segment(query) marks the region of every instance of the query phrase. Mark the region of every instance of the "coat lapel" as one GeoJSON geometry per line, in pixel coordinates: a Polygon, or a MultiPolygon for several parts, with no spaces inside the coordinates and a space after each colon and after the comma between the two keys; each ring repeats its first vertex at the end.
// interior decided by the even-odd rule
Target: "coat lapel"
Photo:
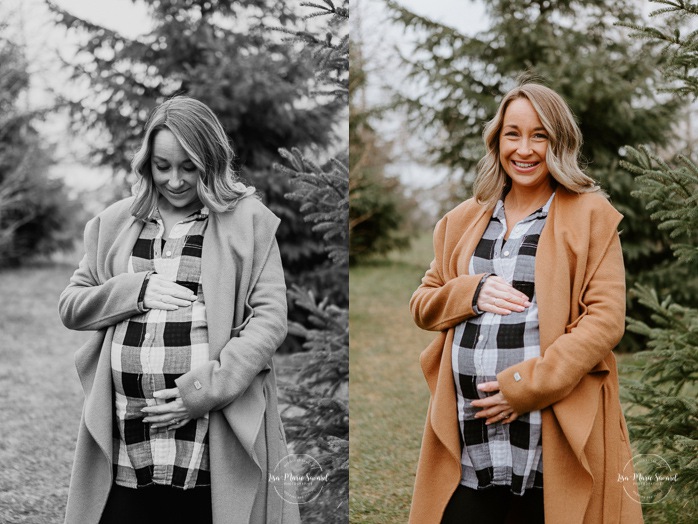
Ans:
{"type": "Polygon", "coordinates": [[[206,301],[206,312],[208,328],[210,359],[217,359],[222,349],[229,340],[238,304],[235,275],[239,272],[230,242],[230,233],[226,235],[222,234],[222,226],[220,217],[216,213],[211,213],[203,243],[201,264],[202,284],[206,301]],[[223,272],[220,268],[227,268],[223,272]]]}
{"type": "Polygon", "coordinates": [[[104,276],[105,280],[111,278],[116,275],[128,272],[128,262],[134,246],[142,230],[144,224],[129,214],[125,221],[124,225],[120,230],[110,247],[105,258],[104,268],[105,272],[104,276]]]}
{"type": "MultiPolygon", "coordinates": [[[[452,414],[457,412],[456,398],[451,359],[451,348],[453,340],[453,331],[451,328],[445,336],[441,335],[429,347],[420,358],[427,383],[436,383],[433,392],[433,405],[430,422],[437,437],[445,446],[460,468],[461,451],[460,436],[457,420],[452,414]],[[438,360],[440,366],[435,365],[438,360]],[[436,375],[438,368],[438,379],[436,375]]],[[[447,281],[468,273],[469,261],[490,220],[493,210],[482,207],[477,213],[472,225],[466,230],[461,222],[454,224],[454,230],[459,230],[464,233],[458,238],[455,246],[449,245],[447,240],[444,246],[444,255],[451,254],[450,258],[443,257],[443,271],[447,281]]]]}

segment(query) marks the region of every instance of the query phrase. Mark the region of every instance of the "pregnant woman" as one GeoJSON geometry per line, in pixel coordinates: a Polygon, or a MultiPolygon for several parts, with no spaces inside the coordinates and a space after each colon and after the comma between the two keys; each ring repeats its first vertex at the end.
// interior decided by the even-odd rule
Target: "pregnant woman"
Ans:
{"type": "Polygon", "coordinates": [[[625,494],[617,478],[631,458],[627,429],[620,406],[616,365],[612,350],[623,335],[625,319],[625,274],[617,226],[622,218],[578,164],[582,136],[568,106],[558,94],[541,85],[530,83],[518,86],[503,98],[496,115],[483,131],[487,153],[479,164],[473,197],[445,215],[434,230],[435,257],[409,305],[418,326],[441,333],[419,358],[431,393],[410,517],[412,523],[636,524],[642,522],[641,506],[625,494]]]}
{"type": "Polygon", "coordinates": [[[189,97],[176,97],[158,106],[149,117],[141,147],[131,163],[138,180],[133,197],[117,202],[89,222],[85,229],[85,255],[59,300],[60,315],[67,328],[97,332],[76,354],[76,363],[85,396],[66,513],[66,524],[153,523],[298,523],[298,507],[283,500],[268,483],[268,472],[288,453],[278,410],[272,356],[286,335],[286,288],[275,234],[279,221],[253,194],[254,190],[236,181],[231,166],[233,153],[219,120],[206,105],[189,97]]]}

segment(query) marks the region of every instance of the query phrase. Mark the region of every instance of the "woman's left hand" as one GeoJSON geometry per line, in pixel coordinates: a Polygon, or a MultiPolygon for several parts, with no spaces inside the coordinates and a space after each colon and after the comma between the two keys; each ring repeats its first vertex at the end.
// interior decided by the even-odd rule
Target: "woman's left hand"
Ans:
{"type": "Polygon", "coordinates": [[[191,420],[187,409],[182,400],[177,387],[170,389],[165,389],[154,392],[153,396],[158,400],[175,399],[158,405],[146,407],[141,410],[145,415],[144,422],[151,423],[153,428],[168,427],[168,429],[177,429],[185,425],[191,420]]]}
{"type": "Polygon", "coordinates": [[[486,398],[472,401],[471,405],[482,410],[475,415],[476,418],[487,418],[486,425],[498,422],[505,424],[511,423],[518,418],[519,414],[515,412],[499,389],[498,381],[490,381],[477,386],[477,389],[484,392],[498,392],[486,398]]]}

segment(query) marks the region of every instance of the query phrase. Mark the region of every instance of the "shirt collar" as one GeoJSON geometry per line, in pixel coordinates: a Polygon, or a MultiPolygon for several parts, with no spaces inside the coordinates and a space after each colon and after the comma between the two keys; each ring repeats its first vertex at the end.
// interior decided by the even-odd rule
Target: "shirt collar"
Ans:
{"type": "MultiPolygon", "coordinates": [[[[184,223],[191,221],[198,220],[203,220],[209,217],[210,211],[208,207],[204,205],[202,208],[193,212],[179,222],[184,223]]],[[[157,222],[163,221],[158,208],[156,207],[151,214],[147,219],[148,221],[157,222]]]]}
{"type": "MultiPolygon", "coordinates": [[[[522,220],[522,222],[526,222],[534,219],[546,217],[548,213],[554,197],[555,195],[555,190],[553,192],[545,204],[536,210],[532,212],[529,216],[522,220]]],[[[505,220],[504,205],[504,197],[497,201],[492,216],[503,222],[505,220]]]]}

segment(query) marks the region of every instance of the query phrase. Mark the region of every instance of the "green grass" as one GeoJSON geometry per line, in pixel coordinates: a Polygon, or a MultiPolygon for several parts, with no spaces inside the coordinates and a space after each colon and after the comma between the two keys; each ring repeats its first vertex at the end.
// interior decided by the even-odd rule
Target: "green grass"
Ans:
{"type": "Polygon", "coordinates": [[[350,270],[350,522],[355,523],[402,523],[407,522],[429,393],[419,365],[418,356],[436,334],[422,331],[414,325],[408,307],[409,300],[432,259],[431,236],[425,235],[415,239],[411,251],[391,255],[387,261],[363,265],[350,270]]]}
{"type": "MultiPolygon", "coordinates": [[[[419,354],[433,338],[435,334],[422,331],[414,325],[408,307],[411,294],[417,287],[432,258],[431,235],[424,235],[414,240],[412,248],[408,252],[392,254],[387,260],[361,265],[350,270],[350,522],[355,523],[407,523],[416,467],[429,395],[418,361],[419,354]]],[[[621,371],[627,375],[630,371],[624,364],[631,359],[631,355],[617,355],[621,371]]],[[[664,508],[679,506],[678,501],[668,501],[664,508]]],[[[644,507],[647,512],[653,508],[644,507]]]]}

